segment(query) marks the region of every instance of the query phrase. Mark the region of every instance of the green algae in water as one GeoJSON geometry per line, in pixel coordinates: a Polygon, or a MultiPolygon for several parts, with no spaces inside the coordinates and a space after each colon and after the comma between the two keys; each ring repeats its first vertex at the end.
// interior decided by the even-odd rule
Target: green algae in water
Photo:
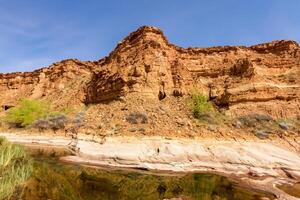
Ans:
{"type": "Polygon", "coordinates": [[[43,153],[39,153],[39,155],[35,156],[34,169],[32,176],[25,186],[18,194],[15,194],[15,199],[32,200],[42,200],[46,199],[57,200],[142,200],[150,200],[178,198],[189,200],[258,200],[263,197],[267,197],[273,200],[273,196],[239,187],[235,184],[224,177],[216,175],[208,174],[162,175],[145,173],[134,171],[102,169],[62,163],[53,158],[52,153],[43,156],[43,153]]]}

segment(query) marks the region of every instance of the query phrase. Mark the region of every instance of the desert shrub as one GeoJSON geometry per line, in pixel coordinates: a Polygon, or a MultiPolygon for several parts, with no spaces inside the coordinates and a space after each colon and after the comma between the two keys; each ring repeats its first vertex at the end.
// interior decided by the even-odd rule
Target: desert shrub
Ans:
{"type": "Polygon", "coordinates": [[[280,121],[279,123],[278,121],[278,125],[281,129],[288,130],[291,125],[288,123],[284,121],[280,121]]]}
{"type": "Polygon", "coordinates": [[[272,133],[268,131],[262,130],[258,130],[256,131],[255,132],[255,136],[259,138],[260,139],[268,139],[272,133]]]}
{"type": "Polygon", "coordinates": [[[26,153],[23,147],[18,145],[12,144],[2,137],[0,137],[0,200],[9,198],[17,187],[22,184],[28,179],[32,172],[32,161],[26,153]]]}
{"type": "Polygon", "coordinates": [[[36,128],[40,130],[41,131],[45,130],[50,128],[49,121],[45,119],[39,119],[35,121],[34,121],[31,126],[32,128],[36,128]]]}
{"type": "Polygon", "coordinates": [[[44,118],[49,112],[50,108],[49,104],[46,103],[41,101],[36,100],[22,99],[19,103],[19,105],[13,108],[9,109],[6,116],[5,117],[5,121],[17,127],[25,127],[31,124],[38,119],[44,118]]]}
{"type": "Polygon", "coordinates": [[[65,127],[68,122],[68,120],[66,116],[62,114],[58,114],[60,115],[49,116],[51,117],[47,118],[50,123],[51,127],[52,130],[57,131],[57,130],[65,128],[65,127]]]}
{"type": "Polygon", "coordinates": [[[141,112],[133,112],[129,114],[126,118],[127,121],[132,124],[136,124],[140,123],[144,124],[148,123],[148,118],[146,114],[141,112]]]}
{"type": "Polygon", "coordinates": [[[239,117],[238,120],[241,124],[243,126],[250,127],[254,127],[265,122],[269,122],[273,121],[273,118],[271,116],[267,115],[260,114],[254,113],[255,114],[250,114],[239,117]]]}
{"type": "Polygon", "coordinates": [[[191,94],[192,103],[192,108],[193,116],[198,119],[203,119],[201,118],[206,117],[209,115],[206,113],[209,113],[213,111],[213,106],[211,102],[209,102],[208,98],[204,95],[198,91],[197,90],[193,90],[191,94]]]}
{"type": "Polygon", "coordinates": [[[83,126],[83,124],[85,117],[85,113],[84,112],[80,112],[78,113],[77,113],[73,121],[75,127],[79,128],[79,127],[83,126]]]}
{"type": "Polygon", "coordinates": [[[57,130],[64,129],[68,122],[68,118],[65,115],[61,114],[55,114],[43,119],[38,119],[32,123],[31,127],[39,129],[40,131],[48,129],[52,129],[55,133],[57,130]]]}
{"type": "Polygon", "coordinates": [[[285,130],[289,130],[293,131],[293,130],[295,131],[300,130],[299,127],[300,129],[300,123],[299,123],[300,121],[297,121],[297,119],[289,118],[277,118],[279,119],[275,119],[277,120],[275,121],[279,128],[285,130]]]}

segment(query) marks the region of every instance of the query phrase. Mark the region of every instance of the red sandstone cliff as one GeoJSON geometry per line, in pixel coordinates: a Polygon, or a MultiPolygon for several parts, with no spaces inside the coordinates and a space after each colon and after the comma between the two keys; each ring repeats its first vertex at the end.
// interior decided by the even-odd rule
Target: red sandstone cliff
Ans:
{"type": "Polygon", "coordinates": [[[145,26],[132,33],[118,44],[116,48],[106,57],[96,62],[83,62],[76,60],[67,60],[56,63],[47,68],[25,73],[0,74],[0,103],[1,107],[13,106],[19,98],[26,97],[48,99],[58,106],[71,106],[78,107],[84,104],[96,104],[132,95],[138,99],[147,99],[152,102],[157,102],[170,98],[180,98],[188,94],[192,88],[197,88],[209,96],[218,108],[225,109],[227,113],[234,115],[240,115],[253,112],[264,113],[277,117],[293,117],[300,113],[300,47],[296,42],[281,40],[249,47],[241,46],[232,46],[205,48],[181,48],[169,43],[159,28],[145,26]]]}

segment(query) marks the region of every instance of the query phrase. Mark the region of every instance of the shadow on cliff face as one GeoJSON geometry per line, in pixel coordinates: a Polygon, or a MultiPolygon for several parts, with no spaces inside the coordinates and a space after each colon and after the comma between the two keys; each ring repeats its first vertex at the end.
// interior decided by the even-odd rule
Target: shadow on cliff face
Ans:
{"type": "Polygon", "coordinates": [[[103,71],[100,73],[94,73],[90,82],[87,84],[86,89],[86,94],[85,101],[84,99],[85,104],[91,104],[107,102],[118,98],[124,95],[124,90],[125,82],[120,76],[116,74],[112,75],[109,72],[103,71]]]}
{"type": "Polygon", "coordinates": [[[233,76],[240,77],[240,78],[244,77],[248,77],[248,78],[253,76],[254,74],[254,67],[252,62],[247,58],[242,58],[244,59],[238,59],[234,65],[229,69],[230,71],[230,75],[233,76]]]}

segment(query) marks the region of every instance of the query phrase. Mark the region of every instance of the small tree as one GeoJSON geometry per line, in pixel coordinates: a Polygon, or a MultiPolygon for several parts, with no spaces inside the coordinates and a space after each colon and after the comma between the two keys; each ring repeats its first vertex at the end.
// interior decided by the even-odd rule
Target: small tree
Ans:
{"type": "Polygon", "coordinates": [[[208,98],[197,90],[193,90],[191,94],[192,102],[192,108],[193,116],[198,119],[199,119],[205,114],[213,111],[213,106],[211,102],[209,102],[208,98]]]}
{"type": "Polygon", "coordinates": [[[8,123],[13,124],[19,127],[25,127],[31,124],[38,119],[44,118],[48,113],[50,109],[50,106],[44,102],[36,100],[22,99],[20,101],[18,106],[13,108],[9,109],[5,119],[8,123]]]}

